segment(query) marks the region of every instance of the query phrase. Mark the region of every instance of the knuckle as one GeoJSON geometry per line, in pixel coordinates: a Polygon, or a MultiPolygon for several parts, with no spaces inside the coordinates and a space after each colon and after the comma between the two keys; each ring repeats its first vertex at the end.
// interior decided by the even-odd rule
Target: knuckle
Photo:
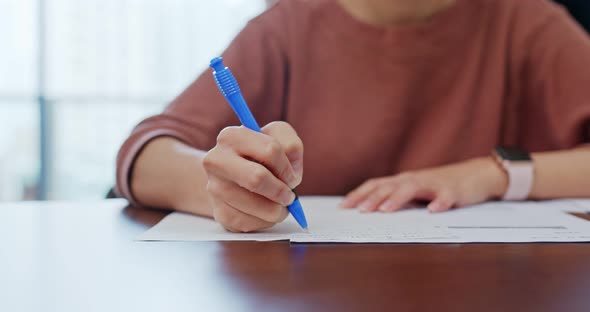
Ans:
{"type": "Polygon", "coordinates": [[[249,176],[247,181],[246,186],[249,190],[254,192],[259,191],[262,187],[266,178],[268,173],[266,169],[261,167],[256,167],[249,176]]]}
{"type": "Polygon", "coordinates": [[[284,148],[286,153],[289,154],[303,153],[304,147],[303,142],[299,137],[295,137],[291,142],[286,143],[284,148]]]}
{"type": "Polygon", "coordinates": [[[392,194],[392,190],[390,188],[386,188],[382,187],[376,192],[375,192],[377,197],[384,197],[388,196],[392,194]]]}
{"type": "Polygon", "coordinates": [[[297,136],[294,143],[295,148],[296,148],[302,152],[303,152],[304,148],[304,144],[302,140],[299,136],[297,136]]]}
{"type": "Polygon", "coordinates": [[[293,129],[291,125],[288,123],[284,121],[274,121],[265,126],[268,127],[270,129],[277,129],[282,128],[293,129]]]}
{"type": "Polygon", "coordinates": [[[267,159],[268,160],[273,160],[282,152],[282,148],[280,144],[277,140],[273,139],[270,139],[266,144],[266,145],[263,151],[263,157],[267,159]]]}
{"type": "Polygon", "coordinates": [[[387,190],[381,189],[377,191],[370,194],[368,198],[372,201],[379,201],[392,194],[391,193],[391,192],[387,190]]]}
{"type": "Polygon", "coordinates": [[[233,127],[227,127],[221,130],[217,137],[217,143],[221,145],[224,145],[231,144],[240,131],[240,127],[231,126],[233,127]]]}

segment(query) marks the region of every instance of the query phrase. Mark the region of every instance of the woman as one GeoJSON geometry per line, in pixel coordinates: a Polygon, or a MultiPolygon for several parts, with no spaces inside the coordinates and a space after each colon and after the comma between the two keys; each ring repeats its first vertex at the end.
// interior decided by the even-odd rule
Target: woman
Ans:
{"type": "Polygon", "coordinates": [[[265,126],[263,135],[237,126],[238,122],[216,87],[210,73],[204,73],[161,114],[140,123],[118,153],[118,191],[135,204],[167,208],[213,217],[229,231],[249,232],[273,226],[288,216],[285,207],[294,199],[290,189],[297,187],[300,194],[346,195],[343,206],[369,212],[393,212],[416,200],[426,201],[429,211],[437,212],[494,199],[524,200],[569,197],[590,197],[590,147],[582,145],[590,140],[590,39],[561,8],[545,0],[285,0],[250,22],[224,52],[225,63],[232,68],[257,119],[265,126]],[[489,155],[494,148],[500,155],[494,158],[489,155]],[[301,181],[305,164],[305,181],[301,181]]]}

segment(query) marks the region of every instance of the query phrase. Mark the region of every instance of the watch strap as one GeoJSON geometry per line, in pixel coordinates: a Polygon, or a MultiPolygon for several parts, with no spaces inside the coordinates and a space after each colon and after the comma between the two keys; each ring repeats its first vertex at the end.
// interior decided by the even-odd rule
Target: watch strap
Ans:
{"type": "Polygon", "coordinates": [[[515,201],[526,200],[531,192],[534,178],[534,167],[532,161],[503,161],[503,166],[508,174],[509,181],[507,190],[503,196],[502,200],[515,201]]]}

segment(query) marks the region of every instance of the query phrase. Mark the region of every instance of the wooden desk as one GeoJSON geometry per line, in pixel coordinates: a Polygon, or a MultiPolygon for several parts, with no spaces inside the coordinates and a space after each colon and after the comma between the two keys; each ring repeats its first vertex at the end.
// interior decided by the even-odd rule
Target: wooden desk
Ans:
{"type": "Polygon", "coordinates": [[[497,244],[391,245],[290,245],[286,242],[256,243],[138,242],[133,238],[163,217],[165,213],[127,208],[121,199],[95,203],[29,203],[0,205],[0,233],[3,241],[0,247],[0,311],[319,311],[590,311],[590,244],[497,244]]]}

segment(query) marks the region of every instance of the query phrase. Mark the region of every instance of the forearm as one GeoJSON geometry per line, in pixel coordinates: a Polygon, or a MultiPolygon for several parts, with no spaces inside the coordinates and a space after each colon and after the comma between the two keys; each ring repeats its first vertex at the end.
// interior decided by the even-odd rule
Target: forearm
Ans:
{"type": "Polygon", "coordinates": [[[206,189],[207,181],[207,175],[202,165],[202,159],[205,153],[188,146],[172,137],[160,137],[149,142],[136,159],[131,176],[131,189],[138,202],[146,206],[170,209],[206,216],[213,216],[206,189]]]}
{"type": "Polygon", "coordinates": [[[535,167],[534,180],[533,188],[530,195],[530,199],[550,199],[570,197],[570,198],[581,197],[590,197],[590,146],[584,146],[574,149],[554,152],[536,153],[532,155],[535,167]]]}

